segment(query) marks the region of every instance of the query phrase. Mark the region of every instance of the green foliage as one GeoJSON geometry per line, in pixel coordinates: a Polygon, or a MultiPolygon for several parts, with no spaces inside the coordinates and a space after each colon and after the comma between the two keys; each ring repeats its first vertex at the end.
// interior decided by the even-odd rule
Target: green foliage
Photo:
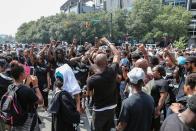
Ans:
{"type": "Polygon", "coordinates": [[[178,41],[176,40],[174,43],[174,47],[182,50],[186,48],[186,46],[187,46],[185,37],[180,37],[178,41]]]}
{"type": "MultiPolygon", "coordinates": [[[[125,10],[118,10],[112,13],[112,40],[115,41],[120,40],[124,40],[127,33],[132,39],[145,42],[152,41],[159,41],[163,37],[165,37],[164,34],[167,34],[166,38],[171,38],[175,41],[181,37],[186,37],[188,33],[187,32],[187,27],[191,19],[191,14],[185,8],[181,7],[173,7],[169,5],[164,5],[158,0],[135,0],[132,10],[129,12],[125,10]]],[[[22,24],[18,29],[16,35],[16,39],[18,42],[27,43],[35,42],[40,43],[48,43],[52,39],[61,40],[71,42],[73,37],[77,37],[81,42],[88,41],[93,42],[95,36],[100,37],[105,36],[110,38],[111,13],[102,11],[104,12],[77,14],[71,13],[67,15],[62,13],[47,17],[42,17],[36,21],[32,21],[27,23],[22,24]]]]}
{"type": "Polygon", "coordinates": [[[139,40],[147,38],[149,35],[149,34],[147,33],[151,32],[154,26],[152,22],[155,18],[160,12],[159,8],[161,4],[159,0],[136,0],[133,6],[132,12],[130,13],[129,14],[127,23],[127,27],[129,31],[129,35],[130,34],[134,37],[139,40]],[[148,36],[144,36],[147,35],[148,35],[148,36]]]}
{"type": "Polygon", "coordinates": [[[191,16],[190,12],[186,11],[185,10],[183,7],[178,6],[174,8],[173,7],[169,5],[170,6],[163,6],[159,15],[157,15],[153,22],[156,28],[159,28],[160,31],[164,33],[167,33],[169,37],[173,37],[175,41],[175,39],[179,39],[181,37],[187,36],[187,28],[192,16],[191,16]]]}

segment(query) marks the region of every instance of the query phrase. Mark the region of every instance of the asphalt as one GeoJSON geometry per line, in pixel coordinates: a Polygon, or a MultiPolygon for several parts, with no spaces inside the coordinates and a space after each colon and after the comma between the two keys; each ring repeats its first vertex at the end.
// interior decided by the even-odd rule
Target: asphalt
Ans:
{"type": "MultiPolygon", "coordinates": [[[[38,113],[40,118],[42,122],[41,126],[40,124],[41,131],[51,131],[51,123],[52,125],[51,121],[51,117],[45,114],[44,109],[40,107],[38,109],[38,113]]],[[[81,117],[81,123],[79,124],[78,131],[90,131],[90,126],[89,122],[91,122],[91,117],[92,119],[90,112],[89,114],[89,109],[86,109],[86,111],[87,113],[82,114],[81,117]]],[[[49,95],[48,100],[49,98],[49,103],[52,97],[52,92],[50,92],[49,95]]]]}
{"type": "MultiPolygon", "coordinates": [[[[92,124],[90,124],[92,120],[92,109],[88,108],[88,106],[86,106],[85,113],[83,114],[81,114],[81,122],[78,127],[78,131],[91,131],[90,128],[91,130],[90,125],[92,124]]],[[[42,122],[41,126],[40,124],[41,131],[51,131],[51,117],[45,114],[44,109],[42,107],[38,107],[38,113],[40,118],[42,122]]],[[[50,100],[52,99],[52,92],[49,92],[49,97],[48,95],[49,102],[50,104],[50,100]]],[[[115,129],[111,129],[111,131],[115,131],[115,129]]],[[[116,119],[114,119],[114,120],[116,124],[116,119]]]]}

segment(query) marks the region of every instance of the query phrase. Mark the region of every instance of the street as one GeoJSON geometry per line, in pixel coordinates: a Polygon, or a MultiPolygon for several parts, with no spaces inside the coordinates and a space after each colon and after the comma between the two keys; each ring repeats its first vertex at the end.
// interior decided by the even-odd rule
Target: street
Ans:
{"type": "MultiPolygon", "coordinates": [[[[38,113],[42,122],[41,126],[40,124],[41,131],[51,131],[51,117],[45,115],[44,109],[42,108],[38,108],[38,113]]],[[[78,131],[90,131],[90,128],[89,123],[91,120],[90,121],[91,117],[89,113],[88,112],[88,108],[86,112],[86,114],[82,114],[81,117],[81,124],[80,122],[78,131]]],[[[49,98],[49,103],[52,97],[52,92],[50,92],[49,95],[48,100],[49,98]]]]}

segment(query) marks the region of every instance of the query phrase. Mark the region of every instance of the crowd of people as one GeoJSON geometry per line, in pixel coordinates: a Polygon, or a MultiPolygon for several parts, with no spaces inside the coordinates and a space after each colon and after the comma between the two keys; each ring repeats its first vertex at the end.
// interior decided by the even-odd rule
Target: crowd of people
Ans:
{"type": "Polygon", "coordinates": [[[77,130],[77,126],[80,122],[80,115],[85,112],[86,106],[93,109],[91,127],[91,131],[109,131],[114,128],[118,131],[196,131],[196,48],[182,50],[174,48],[170,45],[166,47],[147,47],[143,44],[139,44],[134,46],[130,44],[122,44],[122,46],[115,46],[115,44],[110,42],[106,37],[100,38],[96,38],[93,44],[86,42],[82,45],[78,45],[77,39],[75,37],[71,44],[65,44],[60,41],[53,40],[48,44],[42,45],[30,44],[25,47],[21,47],[18,43],[15,46],[5,45],[1,47],[0,62],[0,95],[1,99],[0,124],[0,131],[8,130],[15,131],[39,131],[40,120],[37,111],[38,108],[43,108],[46,114],[52,114],[52,131],[73,131],[77,130]],[[3,115],[8,116],[7,107],[15,107],[9,105],[6,95],[11,94],[10,92],[14,92],[19,106],[22,111],[23,116],[16,122],[6,123],[3,115]],[[48,91],[53,90],[53,97],[50,103],[48,101],[48,91]],[[117,123],[113,120],[117,117],[117,123]]]}

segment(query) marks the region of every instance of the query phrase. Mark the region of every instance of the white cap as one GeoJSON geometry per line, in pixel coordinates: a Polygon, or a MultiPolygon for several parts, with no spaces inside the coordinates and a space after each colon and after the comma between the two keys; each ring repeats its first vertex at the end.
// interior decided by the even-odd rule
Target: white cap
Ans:
{"type": "Polygon", "coordinates": [[[145,74],[142,68],[134,67],[130,72],[129,71],[127,75],[131,83],[136,84],[137,84],[139,80],[143,80],[143,82],[145,78],[145,74]]]}

